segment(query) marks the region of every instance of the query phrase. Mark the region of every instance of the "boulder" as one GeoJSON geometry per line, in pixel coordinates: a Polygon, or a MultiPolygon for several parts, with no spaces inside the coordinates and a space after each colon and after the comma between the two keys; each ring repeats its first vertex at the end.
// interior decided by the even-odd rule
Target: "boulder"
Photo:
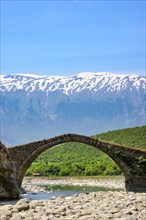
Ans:
{"type": "Polygon", "coordinates": [[[0,142],[0,181],[0,199],[5,198],[10,198],[14,199],[19,198],[20,192],[16,178],[14,166],[12,161],[11,158],[10,154],[7,148],[0,142]]]}

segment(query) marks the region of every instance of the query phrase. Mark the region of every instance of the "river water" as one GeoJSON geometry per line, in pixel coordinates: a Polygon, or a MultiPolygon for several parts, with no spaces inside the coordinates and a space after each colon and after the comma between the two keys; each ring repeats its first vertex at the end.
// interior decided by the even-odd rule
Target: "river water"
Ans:
{"type": "MultiPolygon", "coordinates": [[[[49,199],[53,197],[58,197],[62,196],[66,197],[67,196],[71,196],[77,194],[90,192],[105,191],[121,191],[121,189],[112,189],[103,187],[89,186],[80,186],[62,185],[51,185],[47,184],[49,185],[41,185],[44,190],[45,188],[45,192],[30,193],[30,192],[26,194],[22,195],[21,199],[22,198],[27,198],[30,200],[44,200],[49,199]]],[[[0,200],[0,206],[3,205],[10,204],[14,204],[19,200],[0,200]]]]}

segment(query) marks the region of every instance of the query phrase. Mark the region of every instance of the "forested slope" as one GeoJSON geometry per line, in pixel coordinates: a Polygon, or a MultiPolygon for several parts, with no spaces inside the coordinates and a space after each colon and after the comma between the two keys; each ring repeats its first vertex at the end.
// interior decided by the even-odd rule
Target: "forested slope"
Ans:
{"type": "MultiPolygon", "coordinates": [[[[33,162],[31,166],[27,171],[26,175],[31,175],[34,173],[38,173],[44,176],[74,176],[83,175],[87,176],[100,175],[121,175],[121,170],[109,156],[93,147],[84,144],[76,143],[66,143],[53,148],[48,150],[43,153],[33,162]]],[[[115,131],[111,131],[94,136],[93,137],[101,140],[131,147],[141,148],[146,149],[146,125],[141,127],[129,128],[115,131]]]]}
{"type": "Polygon", "coordinates": [[[143,127],[128,128],[119,130],[111,131],[97,135],[94,137],[98,138],[103,141],[110,142],[118,144],[123,145],[130,147],[134,147],[144,149],[146,149],[146,126],[141,126],[143,127]]]}

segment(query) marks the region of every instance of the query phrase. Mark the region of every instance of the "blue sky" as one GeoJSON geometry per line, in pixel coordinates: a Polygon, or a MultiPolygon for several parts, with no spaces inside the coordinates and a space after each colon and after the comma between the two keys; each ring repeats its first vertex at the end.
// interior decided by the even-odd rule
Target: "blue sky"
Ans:
{"type": "Polygon", "coordinates": [[[1,74],[28,73],[55,75],[72,75],[81,72],[90,71],[92,72],[105,71],[117,73],[135,73],[140,75],[144,75],[145,69],[145,1],[140,0],[118,1],[76,1],[78,0],[66,1],[15,1],[1,0],[1,74]]]}

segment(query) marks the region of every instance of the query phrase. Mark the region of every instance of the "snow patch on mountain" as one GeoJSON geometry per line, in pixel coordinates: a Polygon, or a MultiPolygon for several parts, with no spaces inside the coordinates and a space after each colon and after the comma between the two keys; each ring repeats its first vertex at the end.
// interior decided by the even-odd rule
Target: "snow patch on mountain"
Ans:
{"type": "Polygon", "coordinates": [[[129,86],[130,90],[134,89],[138,90],[139,88],[144,89],[145,89],[146,82],[146,78],[141,76],[133,75],[118,75],[111,73],[102,72],[96,73],[84,72],[86,73],[80,73],[74,76],[69,77],[53,76],[42,76],[31,74],[27,74],[5,75],[7,76],[2,75],[1,78],[0,91],[5,92],[15,91],[20,90],[24,90],[28,92],[40,91],[47,92],[57,91],[58,90],[67,95],[71,95],[72,93],[79,92],[77,93],[87,90],[94,94],[101,90],[106,90],[106,92],[114,92],[118,93],[119,91],[126,90],[129,86]]]}

